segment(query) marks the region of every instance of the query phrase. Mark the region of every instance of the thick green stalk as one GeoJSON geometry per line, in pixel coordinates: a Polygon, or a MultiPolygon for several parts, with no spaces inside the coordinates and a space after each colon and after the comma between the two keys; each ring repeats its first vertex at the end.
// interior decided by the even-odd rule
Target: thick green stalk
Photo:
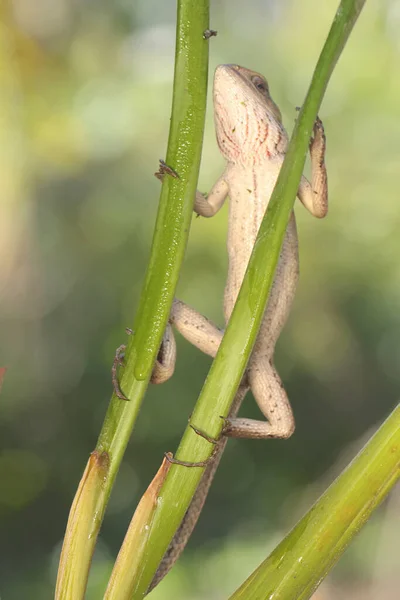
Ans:
{"type": "Polygon", "coordinates": [[[398,480],[400,475],[400,406],[398,406],[360,453],[288,535],[235,593],[231,596],[231,600],[263,600],[272,597],[276,600],[306,600],[311,596],[322,580],[338,560],[353,538],[398,480]]]}
{"type": "Polygon", "coordinates": [[[162,339],[172,303],[173,294],[178,278],[187,240],[198,176],[204,127],[208,66],[208,42],[202,37],[209,24],[209,2],[204,0],[178,0],[177,49],[175,73],[172,120],[166,162],[178,174],[179,178],[168,176],[164,178],[163,187],[153,242],[153,249],[147,271],[143,292],[135,321],[135,334],[132,340],[131,357],[136,379],[143,380],[150,375],[162,339]],[[185,235],[181,235],[183,225],[185,235]]]}
{"type": "Polygon", "coordinates": [[[203,38],[203,33],[209,26],[209,0],[178,0],[178,8],[175,65],[172,114],[166,162],[178,175],[177,179],[169,175],[164,176],[150,260],[135,323],[136,334],[129,341],[125,359],[126,365],[121,371],[121,388],[130,401],[122,401],[113,394],[95,452],[99,456],[105,457],[102,464],[102,485],[87,487],[83,478],[70,515],[63,547],[63,567],[59,572],[57,586],[57,598],[77,600],[83,597],[94,548],[112,486],[133,428],[150,376],[152,367],[167,321],[187,242],[199,170],[205,118],[208,66],[208,41],[203,38]],[[134,374],[138,353],[147,360],[145,371],[139,366],[134,374]],[[91,538],[79,539],[87,534],[89,526],[91,538]]]}
{"type": "MultiPolygon", "coordinates": [[[[299,115],[282,169],[270,201],[267,213],[263,220],[237,302],[222,342],[195,408],[190,421],[214,439],[220,435],[222,427],[221,415],[226,416],[242,377],[256,337],[271,286],[283,239],[302,173],[312,128],[330,76],[364,3],[364,0],[342,0],[320,57],[305,101],[299,115]]],[[[154,516],[151,535],[143,553],[143,566],[141,575],[137,582],[133,597],[136,600],[144,596],[158,565],[183,517],[201,477],[203,469],[173,465],[160,494],[161,500],[154,516]]],[[[188,462],[205,461],[211,454],[213,445],[196,435],[189,426],[185,432],[176,457],[188,462]]]]}

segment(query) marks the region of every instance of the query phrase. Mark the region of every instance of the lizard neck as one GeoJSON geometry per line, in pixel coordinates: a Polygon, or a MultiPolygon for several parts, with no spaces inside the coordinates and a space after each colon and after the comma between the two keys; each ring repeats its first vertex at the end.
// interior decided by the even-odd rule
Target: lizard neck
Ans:
{"type": "Polygon", "coordinates": [[[285,153],[288,143],[288,136],[282,124],[273,119],[269,119],[267,114],[259,114],[251,109],[252,107],[242,105],[239,112],[241,113],[235,127],[230,127],[229,121],[221,108],[215,112],[215,117],[218,143],[221,153],[229,163],[252,169],[256,167],[261,169],[267,167],[268,163],[276,157],[285,153]]]}

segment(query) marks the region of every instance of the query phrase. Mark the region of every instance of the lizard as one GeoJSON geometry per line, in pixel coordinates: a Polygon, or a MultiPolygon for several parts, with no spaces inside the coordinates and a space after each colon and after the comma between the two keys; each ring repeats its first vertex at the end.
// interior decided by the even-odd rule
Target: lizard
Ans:
{"type": "MultiPolygon", "coordinates": [[[[242,283],[259,228],[268,204],[287,150],[288,136],[282,122],[281,112],[271,97],[267,80],[261,74],[235,64],[217,66],[214,77],[213,96],[216,136],[220,151],[226,162],[225,170],[206,197],[197,191],[193,210],[204,218],[215,215],[229,195],[229,214],[227,244],[228,256],[228,271],[224,296],[224,319],[228,323],[242,283]]],[[[275,345],[289,314],[294,297],[299,273],[298,245],[295,215],[291,212],[273,283],[258,335],[242,381],[236,395],[211,461],[207,466],[191,503],[161,563],[148,591],[154,588],[170,569],[184,548],[197,522],[228,437],[251,438],[289,438],[294,431],[295,423],[289,399],[273,363],[275,345]],[[248,390],[252,392],[261,411],[265,417],[265,421],[237,417],[238,410],[248,390]]],[[[214,359],[224,332],[194,309],[178,299],[174,299],[168,323],[151,378],[152,383],[161,383],[173,374],[176,354],[172,325],[191,343],[214,359]]],[[[322,123],[317,116],[309,146],[311,161],[311,184],[303,174],[299,185],[297,196],[308,211],[317,218],[324,218],[328,211],[327,178],[325,163],[326,140],[322,123]]]]}

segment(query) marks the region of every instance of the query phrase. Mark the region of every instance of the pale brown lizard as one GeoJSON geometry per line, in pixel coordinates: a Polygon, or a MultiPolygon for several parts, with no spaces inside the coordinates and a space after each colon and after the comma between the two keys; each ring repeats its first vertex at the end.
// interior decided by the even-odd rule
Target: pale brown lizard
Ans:
{"type": "MultiPolygon", "coordinates": [[[[224,314],[226,324],[232,312],[262,220],[283,162],[288,143],[288,137],[282,123],[280,110],[271,98],[267,81],[261,74],[236,65],[219,65],[215,71],[213,96],[215,125],[219,148],[227,163],[225,170],[207,197],[197,192],[194,209],[201,216],[212,217],[220,208],[228,195],[230,199],[228,235],[227,243],[229,263],[224,299],[224,314]]],[[[153,588],[171,568],[183,549],[198,519],[227,440],[227,436],[247,438],[288,438],[294,432],[295,424],[289,400],[273,363],[274,348],[289,313],[296,289],[299,268],[297,235],[294,212],[289,221],[272,288],[256,342],[247,367],[246,374],[236,396],[212,461],[207,467],[189,508],[162,561],[149,589],[153,588]],[[236,416],[243,399],[250,388],[266,421],[252,420],[236,416]]],[[[175,344],[171,325],[175,326],[185,338],[205,353],[215,357],[224,332],[188,305],[175,298],[168,324],[152,378],[153,383],[161,383],[172,375],[175,362],[175,344]]],[[[327,214],[327,178],[324,160],[325,152],[325,136],[321,121],[317,118],[310,145],[312,175],[311,184],[303,175],[297,194],[301,202],[315,217],[322,218],[327,214]]]]}

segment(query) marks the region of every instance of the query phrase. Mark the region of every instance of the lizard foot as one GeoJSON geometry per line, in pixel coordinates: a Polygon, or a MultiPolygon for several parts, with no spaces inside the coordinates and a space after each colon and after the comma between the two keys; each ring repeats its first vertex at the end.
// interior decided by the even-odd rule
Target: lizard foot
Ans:
{"type": "Polygon", "coordinates": [[[204,461],[194,462],[183,461],[176,459],[172,457],[171,453],[165,453],[164,456],[170,463],[175,464],[182,466],[189,467],[205,467],[211,463],[212,463],[217,453],[218,447],[216,444],[210,457],[204,461]]]}
{"type": "Polygon", "coordinates": [[[189,425],[193,430],[196,434],[203,438],[207,441],[212,444],[217,444],[218,442],[218,440],[210,436],[203,431],[199,429],[189,422],[189,425]]]}
{"type": "Polygon", "coordinates": [[[230,420],[228,417],[220,416],[220,417],[223,421],[223,426],[221,434],[223,436],[229,436],[230,428],[230,420]]]}

